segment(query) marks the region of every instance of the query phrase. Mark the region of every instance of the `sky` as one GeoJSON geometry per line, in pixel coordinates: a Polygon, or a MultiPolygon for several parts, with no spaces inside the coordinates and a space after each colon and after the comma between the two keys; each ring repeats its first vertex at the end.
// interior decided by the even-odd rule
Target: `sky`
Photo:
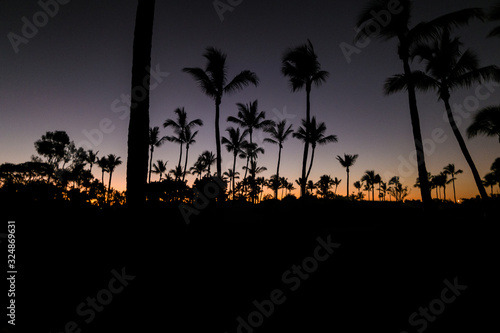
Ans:
{"type": "MultiPolygon", "coordinates": [[[[397,175],[410,190],[409,198],[419,199],[419,192],[413,185],[417,176],[410,118],[406,93],[384,96],[382,88],[385,78],[402,72],[396,42],[374,40],[347,57],[340,46],[353,45],[356,18],[366,1],[300,0],[251,1],[221,0],[232,9],[217,13],[213,1],[189,0],[158,1],[156,5],[152,59],[152,67],[158,75],[151,93],[150,126],[160,126],[162,135],[172,135],[172,130],[162,128],[164,120],[175,117],[173,110],[184,106],[190,120],[200,118],[206,124],[200,128],[196,143],[191,147],[188,164],[192,165],[200,153],[206,150],[215,152],[214,121],[214,102],[204,94],[189,75],[181,71],[185,67],[205,67],[203,54],[206,47],[213,46],[226,52],[229,78],[246,69],[256,72],[260,80],[260,85],[224,97],[221,106],[221,130],[233,125],[225,121],[228,116],[237,116],[237,104],[258,100],[260,110],[265,111],[268,119],[279,120],[286,119],[296,130],[305,116],[305,91],[292,93],[288,81],[281,73],[281,58],[286,50],[311,40],[323,69],[331,72],[326,84],[311,90],[311,114],[327,125],[327,133],[338,136],[338,142],[318,147],[310,179],[317,181],[324,173],[342,180],[337,193],[346,195],[346,173],[335,157],[344,153],[360,155],[350,174],[351,184],[360,179],[366,170],[374,170],[386,181],[397,175]]],[[[40,14],[44,5],[55,1],[3,0],[0,4],[0,162],[22,163],[37,155],[33,144],[47,131],[65,130],[76,145],[99,151],[99,157],[112,153],[120,156],[124,163],[113,174],[113,188],[125,190],[128,118],[125,112],[127,97],[130,93],[133,36],[137,1],[111,0],[60,0],[58,7],[48,6],[51,15],[40,14]],[[22,35],[29,37],[17,45],[11,41],[13,34],[22,35]],[[39,26],[35,31],[23,27],[35,20],[39,26]]],[[[428,171],[436,175],[450,162],[463,171],[456,183],[458,199],[478,195],[472,175],[445,117],[444,105],[433,92],[417,95],[428,171]]],[[[460,130],[464,134],[476,111],[487,106],[500,104],[499,85],[487,85],[452,92],[451,102],[460,130]]],[[[500,65],[500,39],[485,37],[496,24],[475,22],[468,27],[455,30],[455,35],[461,36],[465,46],[474,49],[480,56],[482,65],[500,65]]],[[[487,8],[494,4],[494,0],[458,1],[419,0],[414,3],[413,24],[457,10],[473,6],[487,8]]],[[[500,154],[498,139],[479,137],[465,140],[481,176],[489,172],[490,165],[500,154]]],[[[284,145],[280,175],[292,182],[300,176],[303,144],[291,137],[284,145]]],[[[269,169],[260,176],[269,177],[275,173],[278,147],[263,141],[264,133],[255,133],[255,139],[266,151],[257,162],[269,169]]],[[[154,159],[166,160],[171,170],[177,163],[179,148],[176,144],[168,143],[155,150],[154,159]]],[[[232,166],[232,156],[223,149],[223,170],[232,166]]],[[[238,160],[238,170],[244,165],[244,160],[238,160]]],[[[94,175],[100,178],[100,170],[94,168],[94,175]]],[[[412,68],[420,68],[417,62],[412,68]]]]}

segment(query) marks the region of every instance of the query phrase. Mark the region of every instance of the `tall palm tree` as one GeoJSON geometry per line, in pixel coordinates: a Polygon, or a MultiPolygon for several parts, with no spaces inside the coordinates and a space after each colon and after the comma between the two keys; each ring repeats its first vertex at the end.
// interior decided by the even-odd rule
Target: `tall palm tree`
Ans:
{"type": "Polygon", "coordinates": [[[413,135],[417,156],[417,162],[418,174],[422,181],[420,188],[423,203],[429,203],[433,200],[430,195],[430,187],[428,182],[424,151],[415,88],[415,84],[412,79],[412,72],[410,66],[410,50],[415,42],[421,41],[433,36],[437,31],[449,28],[455,26],[467,25],[471,19],[476,18],[482,19],[483,13],[481,9],[475,8],[462,10],[439,17],[429,22],[421,23],[410,29],[410,21],[413,5],[413,1],[409,0],[400,0],[398,6],[401,10],[397,13],[391,15],[389,22],[381,26],[377,21],[373,13],[379,13],[385,11],[393,5],[393,0],[370,0],[367,5],[361,12],[357,21],[357,28],[359,32],[355,39],[359,40],[363,38],[380,38],[384,40],[398,39],[398,54],[400,59],[403,63],[404,75],[407,79],[407,89],[410,113],[413,135]],[[373,24],[377,25],[378,29],[372,29],[373,24]]]}
{"type": "Polygon", "coordinates": [[[198,132],[199,131],[192,132],[190,128],[186,128],[185,132],[184,133],[184,141],[186,145],[186,154],[184,167],[184,171],[182,176],[182,180],[184,183],[186,173],[188,172],[187,170],[187,166],[189,154],[189,150],[190,146],[196,143],[195,137],[197,136],[198,132]]]}
{"type": "MultiPolygon", "coordinates": [[[[273,144],[277,144],[279,146],[277,167],[276,176],[279,180],[279,173],[281,158],[281,153],[283,148],[283,144],[287,139],[292,132],[293,134],[292,125],[287,126],[286,120],[283,120],[278,123],[273,123],[273,125],[266,128],[264,131],[270,134],[270,138],[265,138],[263,142],[268,142],[273,144]]],[[[275,188],[275,198],[278,199],[278,188],[275,188]]]]}
{"type": "Polygon", "coordinates": [[[139,0],[137,9],[135,25],[133,48],[133,56],[131,90],[131,99],[130,116],[128,132],[127,171],[127,190],[126,194],[127,204],[134,208],[138,208],[144,204],[146,199],[146,189],[148,173],[149,112],[150,96],[150,86],[149,81],[144,79],[150,76],[148,70],[151,66],[151,58],[153,27],[155,7],[155,0],[139,0]],[[138,94],[136,90],[141,88],[141,94],[138,94]]]}
{"type": "MultiPolygon", "coordinates": [[[[418,89],[425,91],[432,89],[436,91],[439,97],[444,103],[449,122],[461,150],[471,170],[478,189],[480,194],[483,199],[488,198],[480,176],[469,152],[465,142],[456,124],[450,104],[451,91],[457,88],[468,88],[477,83],[481,83],[486,80],[495,79],[500,79],[500,70],[495,66],[490,66],[479,68],[478,64],[479,62],[477,55],[469,49],[464,52],[460,50],[461,43],[458,38],[451,39],[448,31],[444,31],[438,38],[430,43],[418,43],[413,51],[413,56],[425,60],[426,72],[416,71],[412,73],[412,79],[418,89]]],[[[390,78],[386,83],[386,92],[391,93],[404,89],[407,85],[407,76],[397,75],[390,78]]]]}
{"type": "Polygon", "coordinates": [[[258,101],[256,100],[247,104],[237,103],[238,111],[237,118],[230,115],[227,119],[228,122],[232,122],[247,130],[249,135],[249,143],[252,144],[253,142],[253,130],[258,129],[265,128],[270,126],[274,123],[269,120],[265,120],[265,111],[258,111],[258,101]]]}
{"type": "Polygon", "coordinates": [[[376,175],[374,170],[367,170],[363,176],[362,176],[361,180],[365,182],[368,188],[368,192],[370,189],[372,192],[372,201],[374,201],[374,186],[376,183],[376,175]]]}
{"type": "MultiPolygon", "coordinates": [[[[311,107],[310,98],[311,90],[313,85],[319,86],[326,81],[329,76],[329,72],[322,70],[313,46],[309,39],[306,44],[287,50],[282,58],[282,74],[289,79],[292,92],[296,92],[305,89],[306,93],[306,114],[305,123],[309,125],[311,118],[311,107]]],[[[308,153],[310,142],[304,141],[304,148],[301,179],[303,183],[301,185],[301,196],[305,195],[307,179],[306,173],[308,153]]]]}
{"type": "Polygon", "coordinates": [[[108,195],[108,198],[111,192],[111,187],[112,175],[116,167],[122,164],[121,158],[113,154],[109,154],[107,158],[107,163],[109,175],[108,195]]]}
{"type": "Polygon", "coordinates": [[[149,159],[150,157],[149,166],[149,171],[148,182],[150,183],[151,181],[152,163],[155,146],[157,148],[161,146],[164,142],[166,138],[167,137],[161,137],[160,139],[159,127],[154,127],[149,129],[149,140],[150,154],[149,159]]]}
{"type": "Polygon", "coordinates": [[[349,197],[349,177],[350,167],[352,167],[356,161],[358,157],[358,154],[350,155],[348,154],[344,154],[344,158],[338,155],[337,156],[336,158],[342,166],[346,168],[347,176],[347,192],[346,196],[349,197]]]}
{"type": "MultiPolygon", "coordinates": [[[[491,7],[490,11],[488,14],[488,20],[491,21],[496,21],[500,20],[500,2],[496,1],[498,2],[495,5],[491,7]]],[[[488,37],[500,37],[500,26],[496,26],[489,34],[488,37]]]]}
{"type": "Polygon", "coordinates": [[[168,161],[165,162],[161,160],[157,160],[157,161],[153,166],[153,173],[158,174],[159,174],[159,180],[161,183],[162,177],[162,175],[166,173],[168,161]]]}
{"type": "Polygon", "coordinates": [[[210,46],[203,55],[207,61],[205,69],[199,68],[184,68],[183,71],[191,75],[195,80],[206,95],[215,101],[215,133],[217,161],[217,176],[222,177],[222,166],[221,143],[219,122],[220,118],[220,106],[223,95],[239,91],[251,84],[257,86],[259,81],[255,73],[248,70],[244,70],[237,75],[228,83],[227,74],[227,68],[226,61],[227,55],[221,51],[210,46]]]}
{"type": "Polygon", "coordinates": [[[98,151],[94,153],[93,150],[87,150],[86,158],[86,162],[89,163],[90,168],[89,169],[90,173],[92,172],[92,168],[93,164],[95,164],[98,160],[97,154],[100,152],[98,151]]]}
{"type": "Polygon", "coordinates": [[[472,124],[467,128],[467,132],[469,139],[478,135],[481,134],[488,136],[498,136],[499,141],[500,143],[500,106],[489,106],[478,111],[474,116],[472,124]]]}
{"type": "Polygon", "coordinates": [[[455,176],[464,172],[460,169],[456,169],[455,165],[451,163],[444,167],[444,173],[451,176],[451,179],[447,183],[452,182],[453,186],[454,200],[455,204],[457,202],[456,197],[455,182],[456,178],[455,176]]]}
{"type": "MultiPolygon", "coordinates": [[[[230,138],[223,137],[222,142],[226,147],[227,151],[233,153],[233,162],[232,175],[236,175],[236,162],[237,156],[243,152],[244,147],[248,145],[248,143],[245,139],[246,135],[248,134],[248,130],[244,130],[241,134],[239,128],[235,129],[233,127],[229,127],[226,131],[228,132],[230,138]]],[[[235,177],[232,177],[232,186],[233,198],[234,200],[235,182],[235,177]]]]}
{"type": "Polygon", "coordinates": [[[177,116],[176,120],[171,119],[167,119],[163,124],[163,128],[173,127],[174,133],[178,136],[168,136],[165,138],[171,142],[179,143],[180,147],[180,153],[178,165],[179,169],[181,166],[182,157],[183,151],[183,146],[186,141],[186,137],[185,133],[187,129],[190,129],[196,126],[202,126],[204,122],[200,119],[196,119],[192,121],[188,122],[187,113],[183,107],[174,110],[174,112],[177,116]]]}
{"type": "MultiPolygon", "coordinates": [[[[317,124],[316,118],[312,117],[311,121],[307,123],[307,120],[302,120],[302,126],[292,135],[299,140],[310,143],[312,148],[310,164],[306,175],[305,176],[305,181],[307,181],[311,171],[314,159],[315,150],[318,144],[321,145],[338,141],[336,135],[331,135],[325,136],[324,132],[327,130],[326,126],[324,122],[317,124]]],[[[304,182],[304,178],[302,181],[304,182]]]]}

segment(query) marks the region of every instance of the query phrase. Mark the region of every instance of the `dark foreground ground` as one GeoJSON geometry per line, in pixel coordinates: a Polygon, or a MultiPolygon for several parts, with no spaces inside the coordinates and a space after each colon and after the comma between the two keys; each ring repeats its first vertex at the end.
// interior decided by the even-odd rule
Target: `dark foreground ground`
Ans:
{"type": "MultiPolygon", "coordinates": [[[[93,210],[56,206],[5,207],[2,232],[6,233],[6,220],[16,220],[16,261],[18,273],[16,283],[16,327],[7,326],[4,314],[2,325],[4,332],[245,332],[486,332],[497,330],[499,309],[498,274],[499,235],[497,226],[500,209],[497,202],[438,207],[431,211],[424,211],[417,205],[401,205],[393,203],[299,201],[285,203],[269,202],[257,206],[238,204],[210,205],[187,225],[180,216],[177,208],[151,208],[139,216],[125,210],[93,210]]],[[[2,252],[6,254],[5,243],[2,239],[2,252]]]]}

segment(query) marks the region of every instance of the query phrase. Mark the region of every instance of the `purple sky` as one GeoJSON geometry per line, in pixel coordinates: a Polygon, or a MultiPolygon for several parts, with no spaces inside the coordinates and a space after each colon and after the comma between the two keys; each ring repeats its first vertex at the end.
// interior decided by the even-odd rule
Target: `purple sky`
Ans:
{"type": "MultiPolygon", "coordinates": [[[[420,197],[413,187],[417,173],[410,155],[414,149],[406,94],[383,96],[382,89],[384,79],[403,70],[396,53],[396,42],[373,41],[358,54],[353,54],[349,64],[340,47],[341,43],[352,43],[355,20],[365,1],[352,2],[320,0],[243,1],[231,11],[224,12],[222,22],[211,1],[157,1],[153,46],[152,67],[169,74],[152,92],[150,126],[160,126],[164,136],[172,133],[161,126],[165,119],[174,117],[173,109],[184,106],[191,120],[199,117],[206,123],[200,130],[197,142],[190,150],[190,166],[203,150],[215,151],[213,101],[204,95],[189,76],[180,70],[184,67],[204,67],[202,54],[207,46],[217,47],[227,53],[230,78],[243,69],[255,70],[262,84],[224,98],[221,109],[221,129],[227,128],[226,118],[237,113],[235,104],[257,100],[269,119],[285,117],[297,128],[305,114],[305,92],[291,93],[288,81],[280,74],[281,58],[286,49],[302,44],[309,38],[313,43],[323,68],[331,73],[326,84],[312,91],[312,114],[327,124],[328,134],[336,134],[340,142],[318,147],[311,177],[315,182],[323,173],[343,179],[338,192],[345,195],[345,171],[335,159],[335,155],[360,154],[359,159],[351,171],[351,183],[360,178],[366,169],[375,170],[385,181],[397,174],[411,190],[411,197],[420,197]]],[[[0,5],[0,162],[26,162],[35,152],[33,143],[48,131],[65,130],[77,145],[88,139],[84,133],[95,133],[103,119],[108,130],[92,149],[102,156],[113,152],[126,161],[128,119],[113,111],[125,105],[120,98],[130,92],[132,48],[136,1],[73,0],[60,6],[58,13],[49,19],[26,44],[20,44],[17,54],[8,38],[10,32],[21,34],[24,16],[31,22],[41,8],[37,1],[3,0],[0,5]]],[[[437,175],[448,162],[465,171],[457,180],[457,197],[469,197],[477,194],[470,171],[461,153],[448,123],[443,119],[444,107],[434,93],[418,94],[422,133],[428,144],[427,167],[430,172],[437,175]]],[[[485,37],[495,24],[474,22],[469,28],[457,30],[466,47],[472,47],[480,56],[482,65],[500,64],[500,40],[485,37]]],[[[454,108],[464,134],[474,110],[490,105],[500,104],[499,86],[490,86],[491,94],[486,87],[456,91],[451,97],[452,106],[461,104],[464,112],[454,108]]],[[[431,19],[446,13],[471,6],[490,7],[493,0],[463,1],[440,1],[422,0],[415,3],[414,22],[431,19]]],[[[482,137],[466,141],[482,177],[487,173],[492,162],[499,154],[498,139],[482,137]]],[[[300,177],[302,145],[291,137],[284,145],[281,175],[292,181],[300,177]]],[[[267,152],[258,161],[269,169],[262,176],[268,177],[275,173],[278,146],[262,143],[263,135],[255,134],[267,152]]],[[[178,146],[168,143],[155,152],[154,159],[168,160],[169,169],[174,167],[178,159],[178,146]]],[[[125,163],[118,167],[113,177],[113,186],[125,190],[125,163]]],[[[227,170],[233,161],[224,148],[223,170],[227,170]]],[[[238,168],[245,162],[239,159],[238,168]]],[[[101,175],[96,167],[94,175],[101,175]]]]}

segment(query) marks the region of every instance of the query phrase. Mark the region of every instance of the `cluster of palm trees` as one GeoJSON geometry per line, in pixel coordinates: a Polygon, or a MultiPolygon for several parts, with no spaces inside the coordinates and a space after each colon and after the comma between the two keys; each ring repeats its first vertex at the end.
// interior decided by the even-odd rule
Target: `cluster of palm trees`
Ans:
{"type": "Polygon", "coordinates": [[[109,173],[108,188],[107,194],[107,198],[109,198],[111,191],[111,185],[113,172],[115,171],[116,167],[122,164],[121,157],[118,157],[114,154],[109,154],[100,158],[97,157],[98,152],[94,153],[91,149],[87,151],[88,155],[88,161],[90,168],[90,173],[95,162],[101,170],[101,181],[104,186],[104,176],[106,172],[109,173]]]}
{"type": "MultiPolygon", "coordinates": [[[[436,175],[432,175],[429,172],[427,176],[428,181],[431,186],[431,189],[436,189],[436,199],[441,199],[446,201],[446,185],[452,183],[453,185],[453,190],[454,202],[457,203],[455,185],[456,175],[463,173],[463,170],[456,168],[454,164],[449,164],[443,168],[443,171],[436,175]],[[440,195],[440,188],[444,189],[443,190],[443,196],[440,195]],[[448,179],[448,176],[452,178],[448,179]]],[[[419,187],[421,182],[418,177],[413,187],[419,187]]]]}
{"type": "Polygon", "coordinates": [[[485,187],[490,187],[490,195],[493,196],[493,188],[495,185],[499,185],[499,190],[500,188],[500,158],[497,158],[492,164],[489,173],[485,175],[483,179],[483,183],[485,187]]]}

